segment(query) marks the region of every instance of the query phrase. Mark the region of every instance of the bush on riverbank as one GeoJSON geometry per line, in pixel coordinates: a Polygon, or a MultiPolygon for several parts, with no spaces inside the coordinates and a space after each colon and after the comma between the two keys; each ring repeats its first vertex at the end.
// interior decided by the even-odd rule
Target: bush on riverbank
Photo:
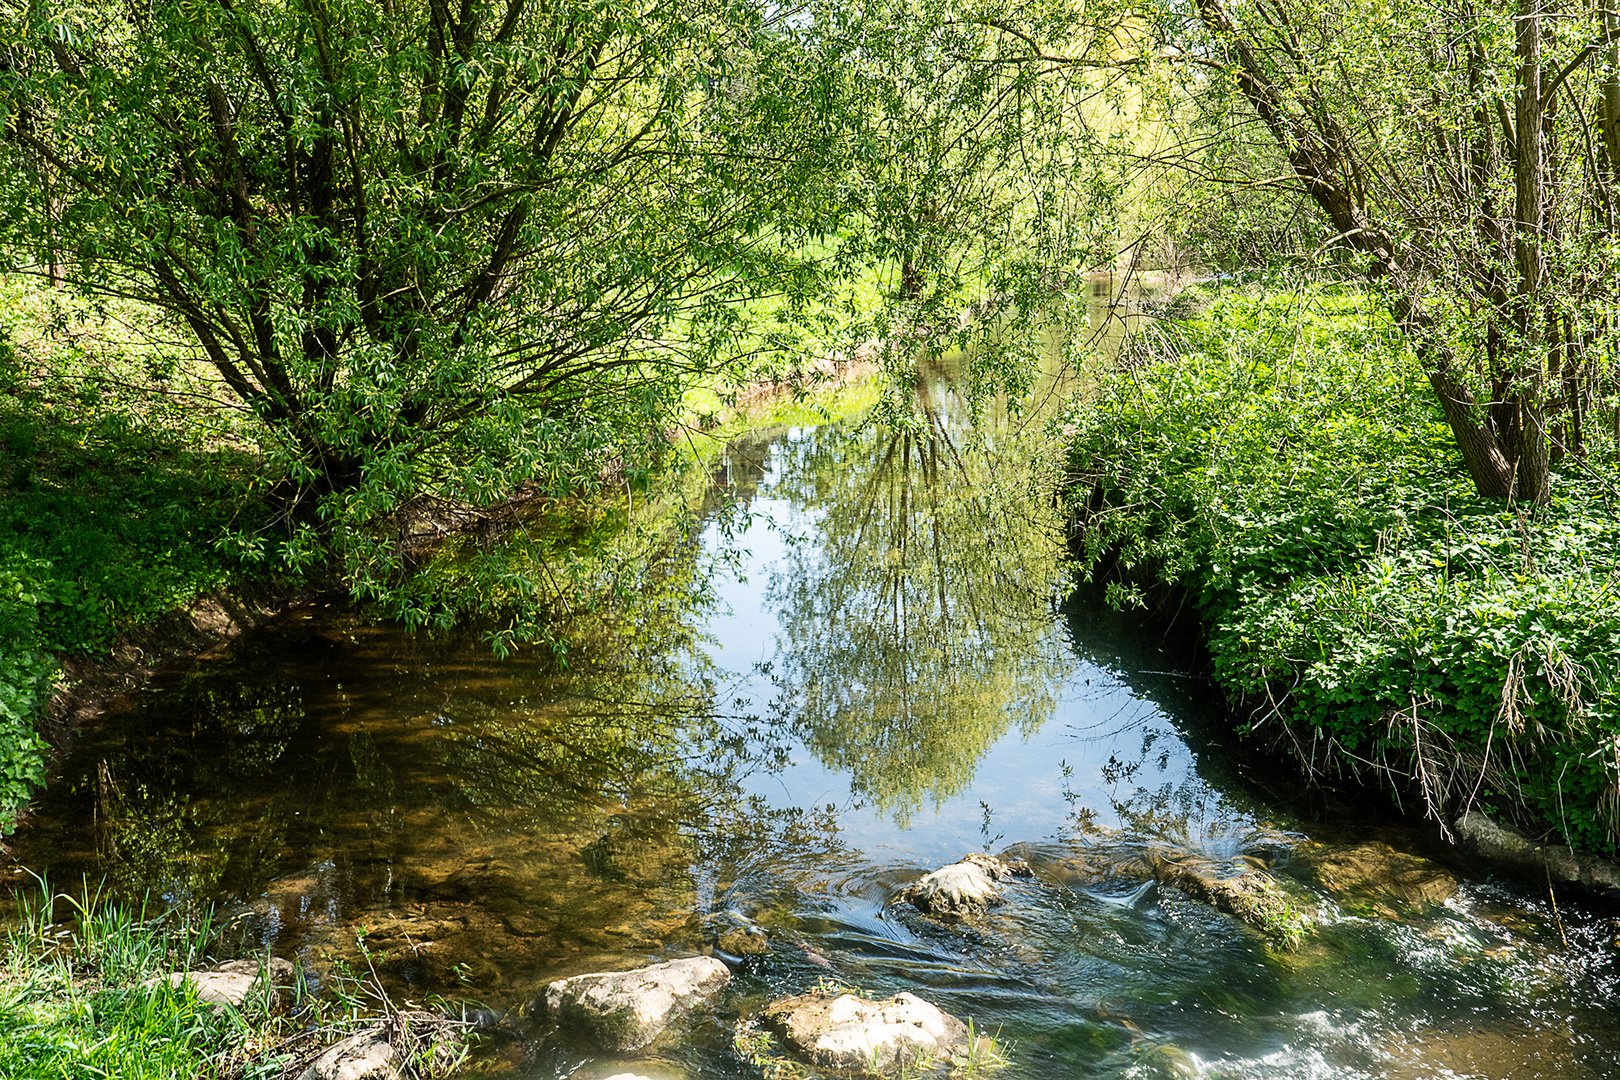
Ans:
{"type": "Polygon", "coordinates": [[[1120,603],[1142,603],[1154,587],[1184,595],[1205,622],[1215,676],[1258,732],[1283,745],[1313,773],[1374,773],[1442,815],[1474,802],[1587,848],[1613,852],[1620,843],[1620,523],[1613,446],[1562,464],[1549,508],[1511,507],[1474,496],[1432,397],[1395,331],[1367,298],[1352,290],[1265,295],[1219,295],[1194,319],[1162,326],[1071,415],[1071,485],[1083,561],[1120,603]]]}
{"type": "Polygon", "coordinates": [[[276,482],[228,392],[180,346],[165,345],[158,314],[135,305],[99,302],[0,275],[0,837],[44,777],[47,749],[37,729],[66,659],[106,657],[119,638],[155,624],[205,595],[271,579],[347,580],[357,601],[370,601],[379,617],[437,629],[459,622],[481,625],[498,651],[558,639],[561,613],[590,606],[615,589],[639,589],[648,547],[672,542],[704,503],[703,468],[733,436],[757,424],[805,422],[867,408],[877,396],[873,382],[849,375],[862,365],[742,389],[721,381],[692,382],[659,477],[623,478],[623,487],[567,493],[535,490],[489,507],[469,493],[460,504],[442,501],[379,523],[372,538],[377,564],[350,579],[351,566],[299,543],[299,528],[265,496],[276,482]]]}

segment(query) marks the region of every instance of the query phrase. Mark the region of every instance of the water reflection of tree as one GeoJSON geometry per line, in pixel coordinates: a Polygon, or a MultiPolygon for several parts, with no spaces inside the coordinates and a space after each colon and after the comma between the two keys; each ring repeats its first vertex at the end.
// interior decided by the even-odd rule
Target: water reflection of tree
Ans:
{"type": "Polygon", "coordinates": [[[1015,724],[1032,731],[1051,714],[1063,661],[1062,641],[1053,633],[1053,599],[1066,575],[1062,532],[1036,487],[1032,449],[1008,435],[1007,424],[974,427],[944,372],[936,369],[919,379],[914,424],[829,430],[790,444],[777,491],[808,508],[814,524],[791,544],[787,565],[768,593],[784,631],[779,701],[807,745],[830,767],[850,770],[855,791],[904,822],[924,803],[944,801],[969,784],[982,753],[1015,724]]]}
{"type": "Polygon", "coordinates": [[[1234,768],[1222,698],[1200,668],[1197,640],[1189,627],[1144,624],[1141,614],[1116,610],[1105,604],[1100,588],[1087,587],[1066,605],[1070,649],[1081,662],[1096,671],[1080,697],[1088,704],[1093,722],[1071,725],[1086,767],[1065,766],[1064,796],[1071,806],[1070,832],[1082,838],[1106,835],[1131,842],[1227,854],[1264,832],[1257,820],[1257,804],[1245,781],[1234,768]],[[1118,829],[1098,821],[1105,808],[1118,822],[1118,829]]]}
{"type": "Polygon", "coordinates": [[[756,865],[801,845],[836,847],[838,838],[790,811],[769,811],[739,794],[739,774],[759,760],[766,735],[752,718],[716,712],[716,680],[701,629],[711,597],[698,548],[683,540],[649,563],[621,601],[575,620],[566,667],[542,652],[497,661],[482,640],[433,641],[344,617],[317,619],[147,699],[141,712],[82,745],[72,769],[84,778],[49,791],[27,863],[87,874],[125,897],[159,896],[177,905],[221,901],[244,916],[238,925],[259,945],[319,942],[350,949],[357,926],[372,933],[385,973],[442,991],[465,965],[490,989],[514,971],[540,973],[593,951],[656,950],[675,941],[692,948],[699,918],[756,865]]]}

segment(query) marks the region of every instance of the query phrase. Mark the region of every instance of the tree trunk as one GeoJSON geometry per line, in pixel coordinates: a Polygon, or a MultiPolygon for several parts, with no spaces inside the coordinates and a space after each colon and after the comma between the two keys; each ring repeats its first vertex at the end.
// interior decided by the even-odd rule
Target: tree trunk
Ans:
{"type": "Polygon", "coordinates": [[[1506,373],[1513,388],[1500,403],[1509,414],[1506,424],[1498,425],[1498,437],[1505,437],[1507,454],[1516,464],[1513,497],[1541,504],[1550,497],[1550,458],[1542,399],[1546,366],[1544,297],[1547,271],[1543,246],[1546,232],[1546,157],[1543,146],[1545,101],[1543,96],[1541,0],[1522,0],[1515,27],[1518,64],[1515,127],[1515,261],[1519,279],[1513,318],[1518,347],[1510,353],[1515,365],[1506,373]]]}

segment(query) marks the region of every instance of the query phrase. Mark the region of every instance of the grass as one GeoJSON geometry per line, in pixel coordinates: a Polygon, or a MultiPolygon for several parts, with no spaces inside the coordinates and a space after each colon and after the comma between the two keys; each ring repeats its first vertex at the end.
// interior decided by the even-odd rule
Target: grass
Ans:
{"type": "Polygon", "coordinates": [[[192,983],[170,984],[168,973],[206,968],[219,930],[206,912],[187,922],[175,911],[115,904],[88,890],[72,897],[55,892],[41,879],[38,891],[18,899],[17,918],[0,942],[0,1075],[10,1080],[116,1078],[120,1080],[189,1080],[207,1076],[226,1080],[268,1080],[299,1072],[318,1050],[352,1032],[388,1022],[397,1046],[406,1046],[415,1077],[448,1076],[465,1061],[466,1043],[458,1024],[431,1013],[399,1010],[371,979],[342,970],[322,982],[328,987],[321,998],[302,998],[290,1013],[276,1011],[271,991],[250,997],[241,1009],[200,1001],[192,983]]]}
{"type": "Polygon", "coordinates": [[[165,1080],[205,1076],[265,1075],[245,1068],[273,1038],[279,1024],[259,1002],[242,1011],[202,1004],[189,983],[175,989],[164,980],[148,987],[146,980],[201,964],[213,930],[206,919],[189,924],[106,903],[91,894],[70,900],[46,890],[21,902],[18,923],[7,933],[0,955],[0,1075],[17,1078],[118,1077],[122,1080],[165,1080]],[[57,924],[52,911],[62,903],[72,908],[72,925],[57,924]]]}

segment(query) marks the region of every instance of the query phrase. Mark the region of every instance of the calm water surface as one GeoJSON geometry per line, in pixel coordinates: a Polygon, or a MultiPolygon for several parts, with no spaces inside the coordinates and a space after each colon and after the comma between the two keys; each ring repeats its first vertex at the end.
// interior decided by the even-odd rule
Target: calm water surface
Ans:
{"type": "MultiPolygon", "coordinates": [[[[603,1060],[534,1026],[487,1064],[492,1075],[599,1078],[629,1067],[655,1078],[759,1076],[731,1047],[733,1026],[770,999],[832,978],[873,992],[914,991],[1001,1037],[1012,1077],[1599,1077],[1620,1075],[1617,956],[1604,912],[1572,910],[1485,880],[1469,880],[1440,908],[1397,913],[1341,901],[1311,885],[1310,852],[1370,839],[1374,825],[1308,822],[1256,796],[1212,734],[1222,726],[1215,692],[1156,631],[1109,612],[1089,593],[1068,598],[1062,532],[1029,460],[1041,424],[996,418],[973,426],[943,372],[922,382],[918,425],[906,432],[860,424],[778,432],[733,446],[712,478],[729,499],[691,541],[670,543],[614,614],[582,628],[566,669],[547,653],[497,661],[479,640],[426,641],[326,608],[299,612],[217,660],[162,685],[80,740],[20,845],[19,860],[62,884],[83,875],[181,907],[218,904],[234,944],[312,961],[353,960],[359,934],[384,979],[404,996],[469,996],[518,1013],[548,979],[702,951],[717,931],[746,918],[770,931],[771,953],[746,965],[719,1012],[669,1048],[632,1063],[603,1060]],[[1316,914],[1319,927],[1299,950],[1280,950],[1229,918],[1122,870],[1147,847],[1266,860],[1316,914]],[[949,929],[885,905],[898,886],[969,851],[1013,848],[1039,871],[986,919],[949,929]]],[[[1379,839],[1421,855],[1415,835],[1382,828],[1379,839]]]]}

